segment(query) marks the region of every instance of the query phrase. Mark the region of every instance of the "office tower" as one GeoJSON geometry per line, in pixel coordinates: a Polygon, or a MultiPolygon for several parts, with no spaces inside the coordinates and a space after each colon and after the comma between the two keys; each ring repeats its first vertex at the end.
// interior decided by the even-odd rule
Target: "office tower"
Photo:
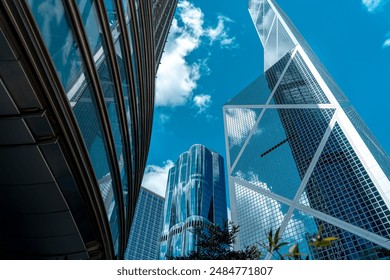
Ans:
{"type": "Polygon", "coordinates": [[[174,167],[169,170],[165,200],[164,213],[164,219],[160,249],[160,259],[164,259],[168,256],[176,257],[185,256],[196,249],[196,238],[191,230],[195,226],[203,226],[211,223],[222,225],[227,218],[225,179],[223,157],[202,145],[197,144],[190,147],[189,151],[182,153],[179,157],[174,167]]]}
{"type": "Polygon", "coordinates": [[[159,242],[161,235],[163,220],[164,198],[157,194],[145,188],[141,187],[140,193],[138,199],[133,221],[131,228],[127,247],[125,253],[125,259],[130,260],[155,260],[159,259],[159,242]]]}
{"type": "MultiPolygon", "coordinates": [[[[386,250],[390,249],[390,165],[389,158],[316,56],[285,14],[273,0],[249,1],[249,11],[264,48],[264,63],[265,75],[259,77],[239,94],[227,102],[224,107],[225,132],[230,200],[233,221],[240,226],[238,248],[260,241],[265,241],[268,230],[280,227],[283,241],[298,244],[301,252],[307,254],[312,259],[384,259],[386,250]],[[326,246],[314,246],[309,244],[321,228],[323,238],[336,236],[337,240],[326,246]]],[[[270,254],[264,254],[264,258],[272,258],[270,254]]]]}
{"type": "MultiPolygon", "coordinates": [[[[156,22],[151,12],[158,8],[152,7],[152,1],[134,0],[105,0],[29,1],[1,1],[0,6],[0,163],[0,224],[0,259],[123,259],[149,148],[154,104],[155,76],[158,62],[155,57],[155,38],[165,39],[172,15],[168,14],[156,22]]],[[[177,1],[164,1],[170,8],[164,12],[172,14],[177,1]]]]}

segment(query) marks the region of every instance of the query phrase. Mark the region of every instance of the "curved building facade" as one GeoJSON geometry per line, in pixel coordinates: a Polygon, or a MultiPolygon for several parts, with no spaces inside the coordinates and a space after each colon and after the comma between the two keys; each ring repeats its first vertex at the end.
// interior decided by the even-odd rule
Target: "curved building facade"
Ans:
{"type": "Polygon", "coordinates": [[[197,144],[192,146],[189,150],[180,155],[174,167],[169,170],[164,209],[164,220],[160,248],[160,259],[164,259],[168,256],[178,257],[185,256],[196,249],[196,240],[190,229],[194,227],[212,223],[222,225],[227,218],[227,209],[224,165],[223,158],[218,154],[201,145],[197,144]]]}
{"type": "MultiPolygon", "coordinates": [[[[240,226],[238,248],[268,239],[267,232],[271,229],[275,230],[280,227],[280,233],[283,241],[298,244],[300,251],[313,259],[388,259],[387,253],[390,248],[390,159],[316,56],[288,18],[273,0],[250,0],[249,11],[264,48],[264,65],[265,75],[259,77],[239,94],[224,105],[226,147],[232,220],[240,226]],[[325,246],[315,247],[311,241],[321,228],[323,237],[337,237],[335,241],[325,246]]],[[[274,258],[265,252],[264,258],[274,258]]]]}
{"type": "Polygon", "coordinates": [[[1,210],[0,257],[10,259],[123,259],[149,148],[154,105],[155,78],[157,67],[155,41],[165,40],[177,1],[164,1],[164,18],[159,13],[162,1],[124,0],[98,0],[44,1],[29,0],[25,1],[2,1],[0,5],[1,48],[0,61],[1,94],[0,99],[0,166],[2,171],[0,175],[1,210]]]}

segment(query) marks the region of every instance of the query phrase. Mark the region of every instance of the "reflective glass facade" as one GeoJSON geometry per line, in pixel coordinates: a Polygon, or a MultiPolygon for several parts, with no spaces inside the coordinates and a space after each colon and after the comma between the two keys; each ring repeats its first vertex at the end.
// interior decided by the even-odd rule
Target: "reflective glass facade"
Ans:
{"type": "MultiPolygon", "coordinates": [[[[301,252],[309,255],[310,259],[387,259],[381,252],[382,248],[390,249],[390,160],[324,67],[287,17],[273,0],[250,0],[249,10],[264,48],[265,73],[240,93],[225,104],[224,111],[230,201],[233,221],[240,226],[238,248],[266,240],[268,231],[280,227],[283,241],[298,244],[301,252]],[[338,237],[329,247],[314,247],[308,244],[322,226],[323,237],[338,237]]],[[[275,257],[264,253],[262,257],[269,258],[275,257]]]]}
{"type": "MultiPolygon", "coordinates": [[[[56,164],[53,147],[43,158],[44,165],[54,177],[49,180],[55,185],[61,183],[64,189],[58,190],[70,206],[74,203],[76,195],[80,202],[67,214],[78,223],[69,227],[69,231],[77,237],[77,249],[40,253],[43,246],[31,246],[27,254],[21,250],[17,253],[30,258],[66,258],[70,255],[79,256],[83,251],[83,258],[123,258],[140,188],[149,148],[153,115],[156,73],[176,6],[177,0],[164,1],[124,0],[77,0],[71,1],[51,0],[1,1],[0,6],[2,19],[0,44],[11,54],[16,53],[13,64],[20,65],[19,72],[28,82],[20,84],[19,88],[12,93],[21,100],[39,100],[34,104],[26,106],[20,111],[1,108],[0,116],[4,110],[6,118],[23,120],[26,114],[36,117],[31,123],[31,129],[23,126],[29,135],[34,127],[47,135],[30,141],[39,155],[43,149],[42,145],[55,145],[63,159],[56,164]],[[28,92],[29,86],[35,90],[28,92]]],[[[19,83],[10,70],[6,84],[10,89],[19,83]]],[[[7,107],[13,108],[13,97],[7,94],[7,107]]],[[[0,140],[0,145],[21,145],[16,141],[4,142],[0,140]]],[[[30,158],[25,161],[33,168],[35,160],[30,158]]],[[[50,182],[45,178],[37,181],[37,185],[50,182]]],[[[57,236],[70,236],[68,232],[59,232],[57,236]]],[[[17,172],[16,168],[9,171],[9,175],[17,172]]],[[[7,185],[20,184],[16,181],[7,185]]],[[[50,204],[50,196],[46,203],[50,204]]]]}
{"type": "Polygon", "coordinates": [[[160,259],[165,259],[166,255],[175,257],[184,256],[196,249],[196,240],[190,230],[194,226],[200,226],[211,223],[222,225],[227,218],[226,192],[224,166],[223,158],[218,154],[201,145],[192,145],[189,151],[180,155],[175,165],[169,170],[164,210],[164,219],[160,249],[160,259]]]}
{"type": "Polygon", "coordinates": [[[159,240],[160,240],[163,222],[164,198],[154,193],[147,189],[141,187],[140,193],[138,199],[133,221],[130,232],[127,248],[125,252],[125,260],[157,260],[159,257],[159,240]]]}

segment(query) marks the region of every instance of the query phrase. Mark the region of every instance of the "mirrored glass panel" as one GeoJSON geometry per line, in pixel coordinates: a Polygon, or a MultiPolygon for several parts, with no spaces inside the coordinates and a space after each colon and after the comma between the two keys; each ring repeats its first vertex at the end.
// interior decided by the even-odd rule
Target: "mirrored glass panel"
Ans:
{"type": "Polygon", "coordinates": [[[306,188],[306,204],[309,204],[312,208],[369,231],[385,237],[390,237],[390,214],[389,210],[384,200],[372,181],[370,177],[350,144],[338,124],[336,124],[328,140],[314,169],[306,188]]]}
{"type": "MultiPolygon", "coordinates": [[[[110,223],[113,236],[117,235],[118,229],[117,218],[116,205],[113,192],[113,184],[111,176],[111,167],[109,163],[105,141],[102,130],[101,123],[96,103],[88,74],[85,70],[83,59],[78,48],[78,44],[73,33],[73,31],[63,5],[61,1],[33,1],[29,1],[31,9],[53,61],[56,68],[77,121],[92,164],[110,223]]],[[[94,33],[90,35],[97,40],[97,35],[94,33]]],[[[98,48],[94,45],[95,50],[98,48]]],[[[114,236],[114,244],[116,239],[114,236]]]]}

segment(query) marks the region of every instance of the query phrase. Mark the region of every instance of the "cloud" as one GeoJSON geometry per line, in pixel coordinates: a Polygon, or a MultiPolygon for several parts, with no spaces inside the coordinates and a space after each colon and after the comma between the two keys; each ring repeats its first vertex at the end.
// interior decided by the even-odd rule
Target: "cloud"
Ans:
{"type": "Polygon", "coordinates": [[[383,44],[383,48],[390,47],[390,37],[388,40],[387,38],[383,44]]]}
{"type": "Polygon", "coordinates": [[[205,95],[201,94],[203,95],[196,95],[193,100],[194,101],[194,105],[199,109],[198,113],[203,113],[208,108],[209,108],[212,102],[211,100],[211,96],[209,95],[205,95]]]}
{"type": "Polygon", "coordinates": [[[226,22],[232,21],[224,16],[218,16],[218,23],[216,29],[204,25],[204,15],[201,9],[186,0],[178,2],[176,18],[174,17],[157,75],[155,105],[172,107],[185,105],[191,98],[194,90],[197,88],[198,82],[202,75],[206,75],[211,72],[207,65],[207,57],[199,59],[192,63],[188,62],[189,55],[201,45],[204,39],[208,40],[212,44],[219,41],[222,48],[234,44],[234,37],[230,38],[226,29],[226,22]]]}
{"type": "Polygon", "coordinates": [[[168,160],[164,162],[163,161],[163,166],[152,165],[148,165],[145,169],[144,178],[143,176],[142,186],[158,194],[163,197],[165,197],[165,193],[166,189],[168,175],[169,169],[173,167],[174,165],[173,161],[172,160],[168,160]]]}
{"type": "Polygon", "coordinates": [[[159,119],[161,123],[161,124],[165,124],[166,123],[170,120],[170,116],[166,114],[162,113],[159,115],[159,119]]]}
{"type": "Polygon", "coordinates": [[[255,111],[248,109],[228,108],[226,112],[227,131],[229,139],[230,146],[238,145],[242,144],[242,143],[246,138],[251,130],[254,126],[256,122],[256,115],[255,111]]]}
{"type": "Polygon", "coordinates": [[[382,48],[385,48],[390,47],[390,32],[386,34],[385,38],[386,38],[382,46],[382,48]]]}
{"type": "Polygon", "coordinates": [[[228,22],[233,22],[230,18],[223,16],[219,15],[221,16],[218,16],[218,23],[216,27],[214,28],[207,28],[205,31],[210,41],[210,45],[212,45],[215,41],[219,42],[221,47],[227,47],[229,46],[236,47],[235,42],[235,37],[229,37],[228,33],[228,29],[225,27],[225,23],[228,22]]]}
{"type": "Polygon", "coordinates": [[[362,0],[362,3],[369,13],[373,13],[380,10],[388,1],[389,0],[362,0]]]}

